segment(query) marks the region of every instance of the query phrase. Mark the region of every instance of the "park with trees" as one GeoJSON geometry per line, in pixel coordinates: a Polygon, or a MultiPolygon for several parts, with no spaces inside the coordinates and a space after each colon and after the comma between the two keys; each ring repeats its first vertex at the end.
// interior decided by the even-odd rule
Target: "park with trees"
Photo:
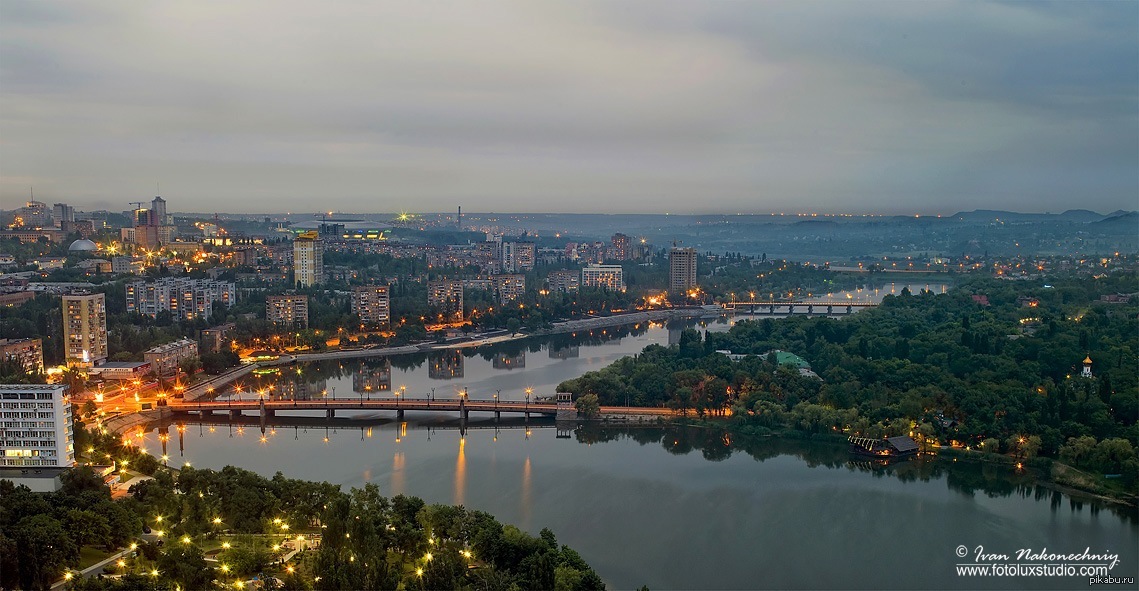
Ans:
{"type": "Polygon", "coordinates": [[[950,446],[1006,455],[1011,458],[1048,457],[1096,474],[1095,482],[1134,497],[1139,467],[1136,419],[1139,397],[1135,365],[1139,344],[1136,300],[1107,304],[1100,296],[1127,292],[1135,286],[1132,272],[1088,278],[1055,278],[1047,287],[985,278],[968,279],[946,294],[902,292],[885,298],[879,307],[840,319],[798,316],[783,319],[741,320],[726,332],[683,331],[676,346],[652,345],[605,368],[559,384],[558,391],[597,396],[601,405],[667,406],[704,417],[725,417],[723,424],[742,434],[765,435],[789,431],[820,435],[877,437],[910,434],[928,446],[950,446]],[[776,350],[788,351],[809,362],[814,375],[777,360],[776,350]],[[1093,359],[1093,378],[1081,377],[1084,358],[1093,359]],[[735,361],[722,351],[743,357],[735,361]]]}

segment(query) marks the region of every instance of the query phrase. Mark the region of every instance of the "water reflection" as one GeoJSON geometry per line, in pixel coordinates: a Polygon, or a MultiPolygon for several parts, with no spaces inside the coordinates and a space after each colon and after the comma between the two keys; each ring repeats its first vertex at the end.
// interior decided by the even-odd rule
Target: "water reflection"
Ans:
{"type": "MultiPolygon", "coordinates": [[[[1053,512],[1061,510],[1067,497],[1069,510],[1079,512],[1086,508],[1094,515],[1106,507],[1130,524],[1139,524],[1139,513],[1135,508],[1105,503],[1090,497],[1068,496],[1036,478],[1031,470],[1018,470],[1000,464],[935,457],[921,457],[894,463],[878,463],[851,456],[843,444],[788,438],[763,438],[736,436],[719,429],[672,426],[620,426],[560,424],[548,419],[486,419],[466,422],[445,415],[424,415],[418,422],[398,421],[390,417],[360,415],[354,418],[330,418],[311,416],[276,417],[267,421],[260,417],[228,416],[194,417],[156,423],[134,434],[139,445],[145,447],[148,439],[160,441],[164,454],[172,425],[178,430],[178,456],[185,456],[187,426],[198,422],[198,439],[208,438],[202,425],[209,425],[209,433],[215,433],[215,425],[225,426],[230,437],[240,439],[247,427],[257,427],[261,433],[260,443],[271,445],[279,428],[293,428],[293,440],[298,440],[302,430],[316,429],[326,444],[342,432],[359,433],[359,440],[371,445],[373,429],[392,430],[397,445],[412,431],[425,432],[428,439],[435,430],[457,431],[458,447],[454,462],[452,501],[464,505],[468,495],[466,439],[469,432],[493,430],[493,442],[504,432],[517,432],[507,443],[526,441],[538,429],[542,437],[569,438],[581,444],[594,445],[629,440],[642,446],[658,445],[671,455],[684,456],[698,452],[708,462],[724,462],[740,452],[761,463],[784,456],[794,457],[809,467],[860,473],[873,478],[892,478],[904,482],[934,482],[944,480],[948,490],[966,497],[981,495],[991,498],[1019,497],[1047,503],[1053,512]]],[[[533,499],[531,457],[526,453],[520,480],[520,515],[529,520],[533,499]]],[[[390,482],[394,495],[406,491],[408,465],[403,446],[394,449],[390,482]]]]}
{"type": "Polygon", "coordinates": [[[452,504],[457,505],[465,505],[466,489],[466,466],[465,449],[466,439],[465,435],[460,437],[455,470],[454,485],[454,494],[452,504]]]}
{"type": "MultiPolygon", "coordinates": [[[[717,462],[725,460],[737,452],[742,452],[761,462],[782,456],[794,456],[812,468],[842,469],[864,473],[876,478],[892,477],[904,482],[930,482],[944,479],[949,490],[970,497],[980,493],[992,498],[1017,496],[1039,500],[1048,499],[1053,512],[1060,508],[1064,495],[1046,483],[1040,483],[1030,470],[1016,470],[1009,466],[978,461],[955,461],[935,456],[921,457],[899,462],[876,462],[852,458],[845,445],[798,439],[733,437],[720,430],[682,427],[656,428],[609,427],[590,425],[575,430],[575,438],[579,443],[594,444],[630,439],[642,445],[658,444],[671,454],[686,455],[698,450],[707,461],[717,462]]],[[[1087,504],[1093,515],[1106,507],[1130,523],[1139,525],[1139,511],[1134,507],[1102,502],[1091,497],[1082,498],[1068,497],[1071,510],[1080,511],[1087,504]]]]}
{"type": "Polygon", "coordinates": [[[451,350],[436,352],[428,354],[429,364],[428,378],[438,380],[447,380],[464,377],[464,358],[461,350],[451,350]]]}
{"type": "Polygon", "coordinates": [[[360,362],[352,377],[352,391],[358,393],[385,392],[391,390],[391,362],[389,358],[366,359],[360,362]]]}

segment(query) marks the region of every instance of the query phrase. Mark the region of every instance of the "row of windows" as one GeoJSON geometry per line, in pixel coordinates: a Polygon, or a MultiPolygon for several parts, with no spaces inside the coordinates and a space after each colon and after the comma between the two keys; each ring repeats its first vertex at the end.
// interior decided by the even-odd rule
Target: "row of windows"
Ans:
{"type": "Polygon", "coordinates": [[[0,460],[0,465],[7,466],[57,466],[57,460],[51,459],[18,458],[0,460]]]}
{"type": "Polygon", "coordinates": [[[33,457],[53,457],[57,455],[54,450],[43,450],[21,449],[8,449],[4,451],[3,457],[8,458],[33,457]]]}
{"type": "Polygon", "coordinates": [[[34,428],[55,428],[55,421],[8,421],[0,422],[0,428],[8,429],[21,428],[27,429],[34,428]]]}
{"type": "MultiPolygon", "coordinates": [[[[40,392],[36,393],[26,392],[5,392],[1,395],[3,400],[53,400],[53,392],[40,392]]],[[[11,358],[11,355],[6,355],[5,358],[11,358]]]]}
{"type": "Polygon", "coordinates": [[[0,441],[0,446],[5,447],[10,447],[19,446],[31,448],[48,448],[53,449],[56,447],[56,443],[54,439],[38,440],[28,440],[8,439],[6,438],[0,441]]]}
{"type": "Polygon", "coordinates": [[[8,411],[2,413],[2,418],[13,419],[33,419],[37,418],[46,419],[50,419],[54,417],[53,413],[36,412],[26,411],[20,412],[8,411]]]}
{"type": "Polygon", "coordinates": [[[54,431],[6,431],[4,440],[5,440],[17,437],[30,437],[41,438],[54,437],[55,433],[54,431]]]}

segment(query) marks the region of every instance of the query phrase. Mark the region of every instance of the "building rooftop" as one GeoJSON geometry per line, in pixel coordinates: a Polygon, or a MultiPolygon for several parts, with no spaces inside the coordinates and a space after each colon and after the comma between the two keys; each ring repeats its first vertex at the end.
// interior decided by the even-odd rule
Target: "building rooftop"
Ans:
{"type": "Polygon", "coordinates": [[[98,250],[98,246],[93,241],[86,239],[80,239],[75,241],[70,245],[68,250],[73,252],[78,251],[94,251],[98,250]]]}

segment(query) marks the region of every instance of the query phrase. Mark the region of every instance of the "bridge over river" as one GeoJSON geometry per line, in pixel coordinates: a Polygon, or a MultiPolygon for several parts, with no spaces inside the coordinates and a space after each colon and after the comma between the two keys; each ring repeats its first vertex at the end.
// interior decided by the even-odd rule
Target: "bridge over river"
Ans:
{"type": "Polygon", "coordinates": [[[839,301],[734,301],[718,303],[726,310],[744,314],[824,314],[828,315],[841,314],[851,314],[857,309],[877,307],[879,303],[865,302],[839,301]]]}
{"type": "MultiPolygon", "coordinates": [[[[576,412],[572,403],[566,402],[537,401],[470,400],[465,397],[456,399],[414,398],[362,398],[325,398],[306,400],[284,399],[272,400],[268,399],[246,400],[237,399],[184,401],[170,400],[167,404],[168,408],[176,413],[195,414],[201,416],[220,413],[238,416],[248,413],[269,417],[282,413],[322,411],[328,418],[336,417],[336,411],[395,411],[398,418],[403,418],[405,411],[457,412],[462,420],[467,420],[471,412],[493,413],[497,419],[504,413],[528,416],[534,415],[576,418],[576,412]]],[[[601,416],[622,416],[663,417],[676,415],[671,409],[655,407],[602,406],[601,416]]]]}

